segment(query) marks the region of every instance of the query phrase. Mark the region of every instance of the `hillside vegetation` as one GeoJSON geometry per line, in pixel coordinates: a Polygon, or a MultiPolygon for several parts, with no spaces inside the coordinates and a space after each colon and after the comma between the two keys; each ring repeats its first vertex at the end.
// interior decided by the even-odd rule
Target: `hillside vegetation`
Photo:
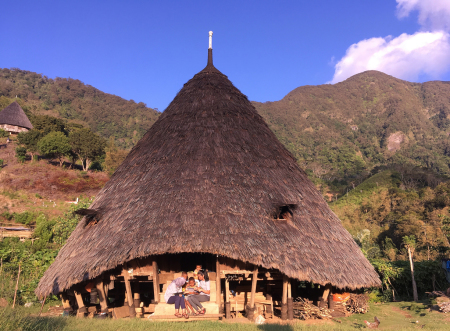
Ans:
{"type": "Polygon", "coordinates": [[[58,78],[52,79],[40,74],[15,68],[13,69],[0,69],[0,110],[16,100],[28,114],[54,116],[84,125],[105,138],[114,137],[118,145],[123,148],[131,148],[143,135],[156,120],[160,112],[147,107],[143,102],[137,103],[132,100],[128,101],[117,96],[105,93],[76,79],[66,78],[58,78]]]}
{"type": "Polygon", "coordinates": [[[256,108],[279,138],[298,160],[299,164],[314,177],[339,182],[345,186],[358,183],[357,179],[363,179],[374,166],[396,164],[408,164],[430,169],[441,175],[450,175],[450,142],[448,136],[450,132],[450,82],[433,81],[421,84],[407,82],[376,71],[368,71],[356,75],[343,82],[334,85],[304,86],[297,88],[289,93],[280,101],[263,103],[253,102],[256,108]]]}

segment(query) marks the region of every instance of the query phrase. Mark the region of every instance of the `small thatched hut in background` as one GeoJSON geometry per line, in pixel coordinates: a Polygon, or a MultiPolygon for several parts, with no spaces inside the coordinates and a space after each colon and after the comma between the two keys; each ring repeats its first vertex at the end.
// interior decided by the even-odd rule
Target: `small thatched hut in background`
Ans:
{"type": "Polygon", "coordinates": [[[0,112],[0,128],[12,134],[17,134],[21,132],[25,132],[32,129],[33,127],[27,116],[21,107],[17,102],[14,102],[5,108],[0,112]]]}
{"type": "Polygon", "coordinates": [[[230,316],[230,310],[253,310],[257,305],[266,306],[270,312],[272,304],[282,306],[282,317],[286,318],[287,302],[292,302],[292,292],[297,291],[299,282],[310,282],[322,285],[322,289],[355,289],[380,285],[379,277],[354,241],[293,157],[278,140],[246,97],[212,63],[212,49],[209,50],[207,66],[186,83],[157,121],[137,144],[98,195],[95,200],[39,283],[36,293],[40,298],[50,294],[62,294],[65,306],[69,309],[70,294],[75,295],[79,312],[87,312],[82,296],[86,289],[96,288],[102,311],[111,310],[116,317],[156,311],[154,318],[172,315],[173,305],[169,312],[161,299],[167,285],[183,270],[193,270],[198,262],[210,270],[212,301],[208,307],[209,316],[219,316],[220,307],[225,307],[226,317],[230,316]]]}

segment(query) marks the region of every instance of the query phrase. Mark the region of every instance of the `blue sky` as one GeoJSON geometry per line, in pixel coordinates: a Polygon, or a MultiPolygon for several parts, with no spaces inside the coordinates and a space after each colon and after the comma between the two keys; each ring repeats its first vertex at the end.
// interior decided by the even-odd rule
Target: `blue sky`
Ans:
{"type": "Polygon", "coordinates": [[[213,31],[214,64],[252,101],[278,101],[297,86],[339,82],[360,71],[376,69],[410,81],[424,81],[433,79],[450,80],[449,39],[450,0],[375,0],[239,1],[94,1],[26,1],[2,1],[0,15],[0,68],[18,68],[44,74],[49,77],[71,77],[110,93],[164,110],[184,84],[206,65],[209,29],[213,31]]]}

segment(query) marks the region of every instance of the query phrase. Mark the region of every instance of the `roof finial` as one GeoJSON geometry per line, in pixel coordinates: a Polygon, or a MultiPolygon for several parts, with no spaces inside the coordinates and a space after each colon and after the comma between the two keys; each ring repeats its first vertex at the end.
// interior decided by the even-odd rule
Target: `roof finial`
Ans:
{"type": "Polygon", "coordinates": [[[209,31],[209,41],[208,56],[208,60],[207,64],[208,66],[211,65],[211,66],[213,65],[212,52],[212,38],[213,32],[211,31],[209,31]]]}

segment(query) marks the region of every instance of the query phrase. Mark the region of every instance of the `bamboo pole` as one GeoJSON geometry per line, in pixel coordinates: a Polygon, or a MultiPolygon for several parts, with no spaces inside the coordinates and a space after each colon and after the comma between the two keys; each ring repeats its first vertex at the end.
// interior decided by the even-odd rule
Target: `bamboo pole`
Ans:
{"type": "Polygon", "coordinates": [[[153,272],[153,281],[154,299],[155,303],[158,303],[160,298],[159,297],[159,284],[158,269],[158,265],[156,261],[154,261],[152,262],[153,272]]]}
{"type": "Polygon", "coordinates": [[[17,294],[18,288],[20,276],[21,270],[21,265],[19,264],[18,276],[15,289],[14,298],[12,307],[14,310],[17,294]]]}

